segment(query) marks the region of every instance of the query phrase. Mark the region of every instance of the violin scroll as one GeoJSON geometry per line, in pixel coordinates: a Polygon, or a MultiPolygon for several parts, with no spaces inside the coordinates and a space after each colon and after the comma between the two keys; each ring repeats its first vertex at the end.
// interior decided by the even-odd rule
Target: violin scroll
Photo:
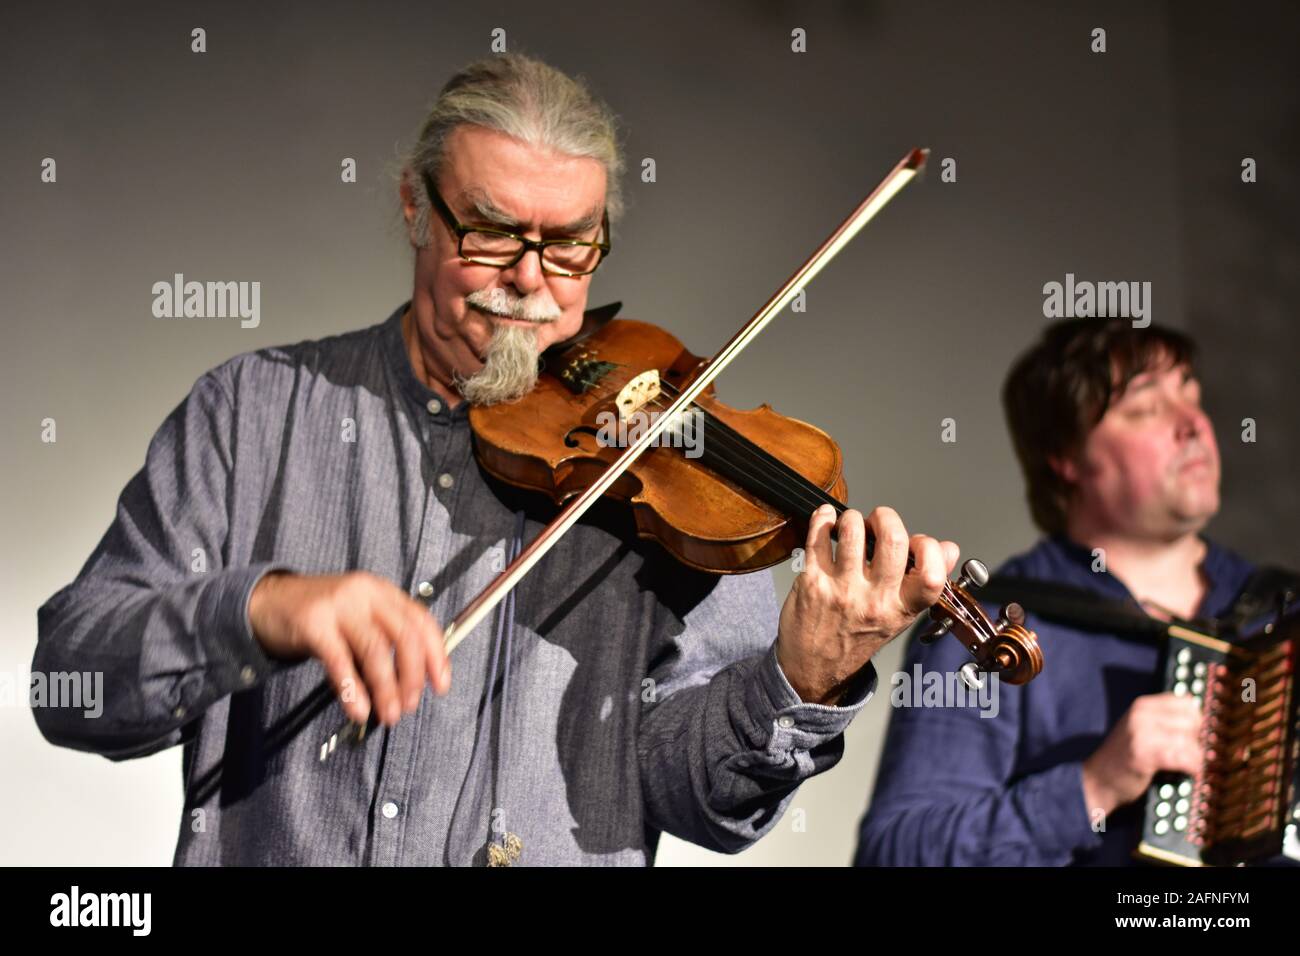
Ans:
{"type": "Polygon", "coordinates": [[[997,622],[992,621],[970,591],[986,584],[989,578],[987,567],[977,559],[969,559],[963,564],[960,579],[946,584],[938,600],[929,613],[936,626],[921,635],[920,640],[927,645],[950,633],[966,647],[974,659],[961,666],[959,673],[966,685],[976,690],[982,685],[984,673],[996,672],[1000,679],[1017,685],[1026,683],[1042,671],[1044,660],[1036,634],[1024,626],[1025,614],[1019,604],[1012,603],[1002,606],[997,622]]]}

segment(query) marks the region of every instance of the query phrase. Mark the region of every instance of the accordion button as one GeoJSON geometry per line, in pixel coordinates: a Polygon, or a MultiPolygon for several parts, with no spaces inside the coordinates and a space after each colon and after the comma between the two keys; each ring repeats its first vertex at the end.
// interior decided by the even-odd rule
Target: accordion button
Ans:
{"type": "Polygon", "coordinates": [[[1206,665],[1204,661],[1195,663],[1193,671],[1196,676],[1200,677],[1204,677],[1207,671],[1206,665]]]}
{"type": "Polygon", "coordinates": [[[1174,819],[1173,824],[1175,831],[1184,831],[1187,826],[1187,820],[1185,816],[1179,816],[1174,819]]]}
{"type": "Polygon", "coordinates": [[[1196,679],[1191,683],[1191,688],[1194,695],[1199,695],[1203,693],[1205,686],[1204,681],[1200,679],[1196,679]]]}
{"type": "Polygon", "coordinates": [[[1168,820],[1161,819],[1156,822],[1153,829],[1156,834],[1162,836],[1168,833],[1170,828],[1168,820]]]}
{"type": "Polygon", "coordinates": [[[1158,792],[1161,800],[1168,800],[1174,795],[1174,787],[1170,784],[1166,783],[1161,785],[1158,792]]]}
{"type": "Polygon", "coordinates": [[[1155,810],[1157,816],[1162,818],[1169,816],[1171,809],[1170,803],[1166,801],[1158,803],[1155,810]]]}
{"type": "Polygon", "coordinates": [[[1188,796],[1192,790],[1192,783],[1188,780],[1183,780],[1178,786],[1178,794],[1184,797],[1188,796]]]}
{"type": "Polygon", "coordinates": [[[1182,681],[1175,683],[1174,690],[1175,695],[1182,696],[1187,695],[1188,687],[1186,683],[1182,681]]]}
{"type": "Polygon", "coordinates": [[[1185,799],[1181,799],[1176,803],[1175,808],[1176,812],[1181,815],[1186,814],[1190,808],[1189,800],[1185,799]]]}
{"type": "Polygon", "coordinates": [[[1191,673],[1189,668],[1185,665],[1179,665],[1175,671],[1176,680],[1183,681],[1187,680],[1191,673]]]}
{"type": "Polygon", "coordinates": [[[1189,662],[1191,658],[1191,651],[1187,648],[1182,648],[1177,655],[1177,660],[1179,664],[1185,664],[1189,662]]]}

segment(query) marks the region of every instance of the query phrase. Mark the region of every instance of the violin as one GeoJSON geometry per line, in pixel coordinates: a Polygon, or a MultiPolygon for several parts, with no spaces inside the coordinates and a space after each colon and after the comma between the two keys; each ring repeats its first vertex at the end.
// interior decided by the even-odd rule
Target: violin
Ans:
{"type": "MultiPolygon", "coordinates": [[[[671,435],[640,455],[604,494],[631,506],[639,536],[655,540],[676,560],[698,570],[721,574],[752,572],[785,561],[805,542],[812,512],[828,503],[840,514],[847,510],[842,450],[832,437],[816,426],[779,414],[766,403],[753,410],[738,410],[719,401],[712,383],[661,434],[671,435]]],[[[515,403],[473,407],[469,414],[477,460],[484,470],[507,484],[545,493],[562,505],[591,486],[609,467],[629,441],[634,441],[708,365],[670,333],[650,323],[608,317],[617,305],[587,315],[594,318],[577,337],[546,350],[535,390],[515,403]]],[[[962,675],[969,683],[979,671],[995,670],[1007,682],[1022,685],[1042,670],[1043,658],[1035,635],[1024,627],[1019,605],[1005,605],[998,621],[993,623],[969,592],[989,579],[982,561],[966,560],[959,582],[949,582],[929,615],[939,627],[922,637],[928,642],[951,630],[974,656],[962,675]]],[[[865,556],[872,558],[875,537],[868,532],[865,556]]]]}
{"type": "MultiPolygon", "coordinates": [[[[537,388],[518,402],[470,409],[477,457],[484,470],[509,484],[549,493],[562,508],[555,518],[444,629],[444,646],[449,654],[599,498],[607,494],[632,506],[639,534],[655,539],[683,564],[718,573],[746,573],[784,561],[804,539],[811,513],[824,502],[843,512],[842,452],[829,435],[814,426],[779,415],[766,405],[744,412],[720,403],[711,383],[795,297],[924,167],[929,150],[911,150],[711,360],[701,360],[665,331],[648,323],[612,319],[615,310],[587,314],[577,336],[546,351],[537,388]],[[603,440],[610,428],[625,434],[631,423],[637,434],[631,442],[603,440]],[[697,456],[683,452],[688,437],[697,456]],[[665,433],[677,443],[658,441],[665,433]]],[[[972,654],[959,673],[968,686],[980,688],[988,671],[1021,685],[1041,672],[1044,657],[1018,603],[1004,605],[995,623],[969,593],[989,580],[986,566],[969,558],[958,580],[946,582],[937,603],[928,611],[934,626],[921,638],[928,643],[950,632],[972,654]]],[[[353,744],[365,737],[368,725],[347,722],[322,743],[321,760],[327,759],[341,739],[353,744]]],[[[330,686],[324,681],[309,708],[309,715],[328,702],[330,686]]],[[[868,534],[866,559],[870,561],[875,542],[868,534]]]]}

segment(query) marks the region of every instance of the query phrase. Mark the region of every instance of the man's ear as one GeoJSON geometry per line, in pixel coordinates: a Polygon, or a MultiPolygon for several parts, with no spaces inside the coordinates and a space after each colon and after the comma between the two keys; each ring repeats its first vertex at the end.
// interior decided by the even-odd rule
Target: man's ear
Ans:
{"type": "Polygon", "coordinates": [[[1072,457],[1060,455],[1048,455],[1046,459],[1049,466],[1062,480],[1069,484],[1078,483],[1078,467],[1072,457]]]}
{"type": "Polygon", "coordinates": [[[418,238],[415,231],[415,224],[417,216],[417,209],[414,196],[413,175],[409,167],[403,169],[399,185],[402,213],[408,229],[408,236],[413,246],[419,247],[418,238]]]}

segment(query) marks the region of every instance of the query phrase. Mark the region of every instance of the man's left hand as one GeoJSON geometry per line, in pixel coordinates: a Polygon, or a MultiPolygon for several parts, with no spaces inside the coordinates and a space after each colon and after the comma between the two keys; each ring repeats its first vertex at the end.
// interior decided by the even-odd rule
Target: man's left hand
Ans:
{"type": "Polygon", "coordinates": [[[836,704],[871,657],[936,602],[960,554],[957,544],[918,534],[910,537],[896,511],[880,506],[864,519],[860,512],[849,508],[836,520],[834,508],[824,504],[813,514],[808,529],[804,568],[797,576],[780,614],[777,659],[792,687],[806,703],[836,704]],[[867,527],[876,537],[872,561],[865,561],[867,527]],[[837,528],[837,548],[832,552],[831,528],[837,528]],[[915,560],[914,568],[907,570],[909,549],[915,560]]]}

